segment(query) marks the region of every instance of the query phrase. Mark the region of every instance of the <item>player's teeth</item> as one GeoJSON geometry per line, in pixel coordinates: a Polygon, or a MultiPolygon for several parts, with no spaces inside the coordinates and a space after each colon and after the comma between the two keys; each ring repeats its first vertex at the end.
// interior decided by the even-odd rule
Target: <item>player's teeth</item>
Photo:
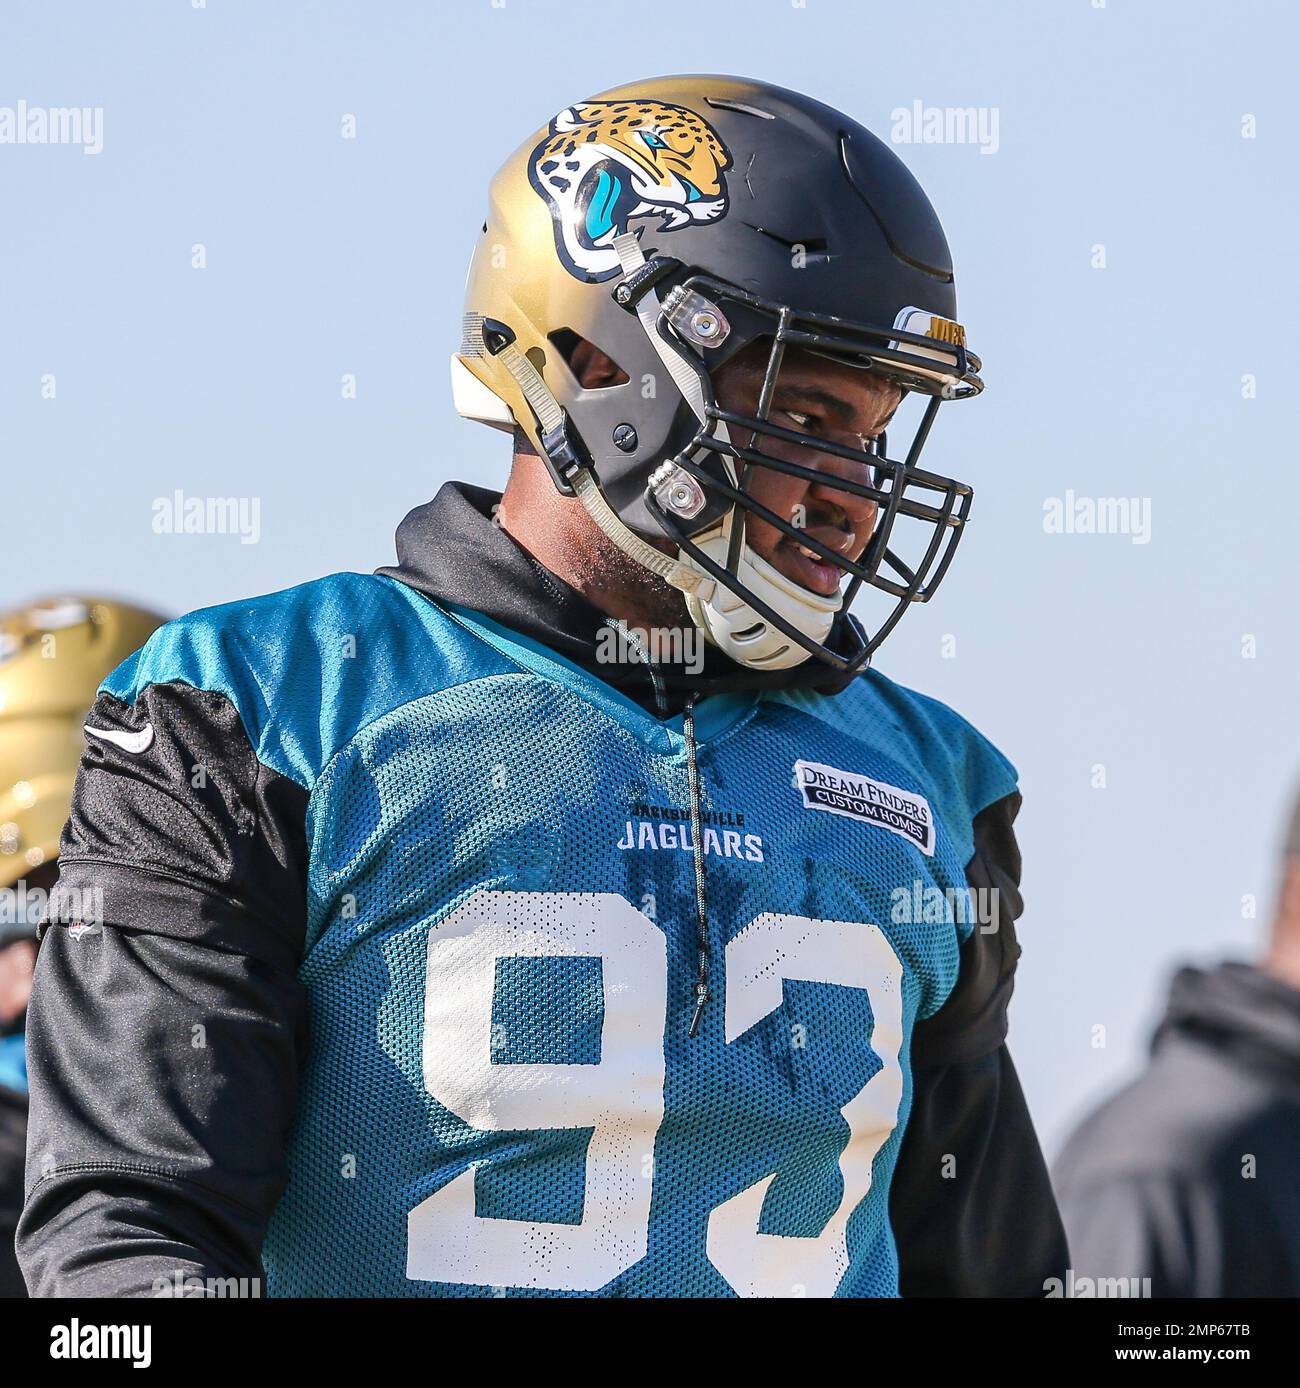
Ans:
{"type": "Polygon", "coordinates": [[[801,544],[797,546],[798,551],[816,562],[822,562],[822,556],[801,544]]]}

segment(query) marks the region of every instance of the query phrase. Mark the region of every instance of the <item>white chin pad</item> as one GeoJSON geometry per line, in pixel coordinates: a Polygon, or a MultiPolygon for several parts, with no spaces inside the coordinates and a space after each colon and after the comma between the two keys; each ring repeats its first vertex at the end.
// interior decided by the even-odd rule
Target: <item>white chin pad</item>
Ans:
{"type": "MultiPolygon", "coordinates": [[[[707,602],[688,595],[686,602],[692,619],[708,638],[735,662],[759,670],[781,670],[806,662],[811,653],[755,611],[744,599],[717,582],[707,602]]],[[[813,642],[824,643],[843,601],[840,591],[825,597],[801,586],[758,555],[746,544],[742,544],[737,582],[813,642]]],[[[725,527],[694,542],[720,568],[726,568],[728,540],[725,527]]],[[[695,568],[687,554],[682,554],[683,563],[695,568]]]]}

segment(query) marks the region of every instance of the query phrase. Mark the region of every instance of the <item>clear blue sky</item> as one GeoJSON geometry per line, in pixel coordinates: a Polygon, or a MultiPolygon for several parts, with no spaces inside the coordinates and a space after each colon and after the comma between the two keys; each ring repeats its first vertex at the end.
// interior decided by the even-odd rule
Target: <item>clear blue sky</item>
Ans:
{"type": "Polygon", "coordinates": [[[654,71],[732,71],[811,92],[889,137],[892,111],[915,103],[996,111],[997,152],[954,143],[899,146],[940,210],[957,260],[962,311],[990,387],[982,399],[944,412],[926,459],[975,484],[974,522],[939,600],[909,616],[879,657],[887,674],[948,700],[1000,744],[1023,773],[1026,912],[1012,1047],[1049,1149],[1077,1113],[1139,1063],[1170,965],[1254,949],[1271,907],[1279,822],[1297,776],[1296,464],[1288,383],[1297,321],[1297,11],[1288,3],[1149,0],[927,0],[926,4],[585,0],[372,4],[159,0],[108,5],[7,0],[0,14],[0,106],[102,106],[104,151],[0,144],[0,450],[6,541],[0,604],[54,589],[104,590],[178,611],[390,560],[394,523],[450,476],[500,484],[507,464],[504,438],[455,418],[445,362],[457,340],[463,276],[491,171],[536,126],[573,99],[654,71]],[[258,499],[261,539],[154,534],[153,501],[175,491],[258,499]],[[1151,538],[1044,533],[1044,502],[1068,494],[1149,501],[1151,538]],[[1258,897],[1259,920],[1242,919],[1242,894],[1258,897]],[[357,375],[357,400],[339,398],[346,372],[357,375]],[[191,269],[193,244],[207,246],[207,269],[191,269]],[[339,137],[344,114],[356,115],[357,139],[339,137]]]}

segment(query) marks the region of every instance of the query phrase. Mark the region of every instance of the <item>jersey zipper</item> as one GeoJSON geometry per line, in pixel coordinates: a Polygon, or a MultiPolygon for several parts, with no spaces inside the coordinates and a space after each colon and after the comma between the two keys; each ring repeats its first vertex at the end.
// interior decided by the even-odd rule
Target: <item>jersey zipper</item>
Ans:
{"type": "Polygon", "coordinates": [[[692,693],[685,702],[683,727],[686,746],[697,919],[698,966],[695,995],[695,1008],[688,1031],[688,1038],[695,1038],[710,996],[709,979],[709,929],[702,829],[700,781],[695,734],[694,708],[696,695],[692,693]]]}
{"type": "MultiPolygon", "coordinates": [[[[695,1005],[687,1035],[692,1039],[696,1036],[710,995],[709,926],[707,908],[707,894],[702,833],[701,785],[694,715],[697,692],[692,692],[685,701],[683,716],[683,730],[686,747],[690,820],[693,844],[693,864],[697,921],[697,972],[694,999],[695,1005]]],[[[666,692],[656,667],[638,636],[621,621],[607,617],[604,623],[617,630],[648,670],[660,718],[667,715],[666,692]]]]}

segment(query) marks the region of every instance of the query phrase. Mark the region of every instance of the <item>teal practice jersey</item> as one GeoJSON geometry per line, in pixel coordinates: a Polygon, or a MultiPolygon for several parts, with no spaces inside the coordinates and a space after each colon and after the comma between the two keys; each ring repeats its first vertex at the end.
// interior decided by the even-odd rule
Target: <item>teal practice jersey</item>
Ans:
{"type": "Polygon", "coordinates": [[[104,686],[127,701],[149,685],[176,682],[223,694],[236,707],[260,762],[307,790],[308,930],[300,970],[310,1001],[310,1044],[299,1096],[288,1187],[273,1217],[263,1254],[273,1296],[897,1296],[898,1261],[888,1216],[889,1187],[912,1100],[910,1036],[949,996],[973,918],[965,876],[977,812],[1015,789],[1014,768],[950,709],[869,672],[833,698],[802,691],[710,697],[695,709],[700,792],[697,846],[682,717],[661,721],[574,664],[470,611],[441,607],[389,577],[338,575],[279,594],[198,613],[165,627],[104,686]],[[709,999],[691,1036],[701,955],[695,857],[704,866],[709,999]]]}

